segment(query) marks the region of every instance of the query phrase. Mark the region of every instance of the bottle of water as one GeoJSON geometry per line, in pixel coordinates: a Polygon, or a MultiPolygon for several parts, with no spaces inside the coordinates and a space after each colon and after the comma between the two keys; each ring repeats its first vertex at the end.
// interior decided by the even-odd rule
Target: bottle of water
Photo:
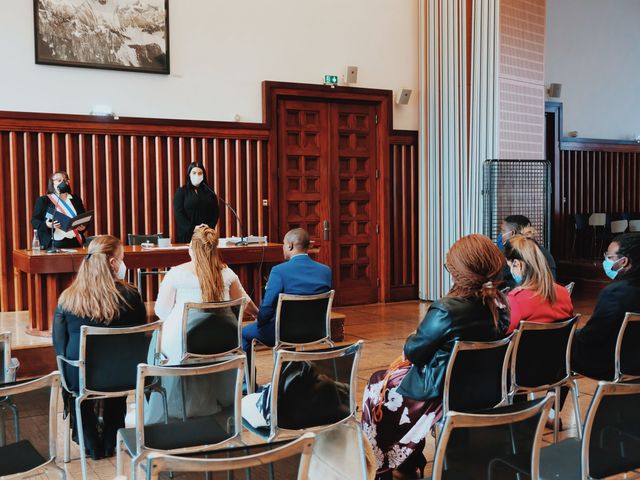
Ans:
{"type": "Polygon", "coordinates": [[[37,230],[34,229],[33,231],[34,233],[32,243],[32,249],[33,251],[37,251],[40,250],[40,242],[37,234],[37,230]]]}

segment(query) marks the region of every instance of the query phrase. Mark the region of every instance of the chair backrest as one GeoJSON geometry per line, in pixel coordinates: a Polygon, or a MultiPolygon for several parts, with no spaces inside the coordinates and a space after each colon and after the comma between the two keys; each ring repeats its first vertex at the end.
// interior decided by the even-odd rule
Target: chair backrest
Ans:
{"type": "Polygon", "coordinates": [[[116,328],[81,326],[79,368],[79,393],[121,392],[125,393],[134,391],[136,387],[137,371],[138,364],[147,362],[152,336],[156,336],[154,358],[158,358],[160,351],[162,322],[156,322],[146,325],[131,327],[116,328]]]}
{"type": "Polygon", "coordinates": [[[371,478],[369,474],[366,451],[370,446],[365,446],[368,441],[363,432],[360,421],[345,422],[321,432],[317,432],[310,465],[311,479],[331,479],[336,478],[336,472],[340,473],[340,479],[359,480],[367,480],[371,478]]]}
{"type": "Polygon", "coordinates": [[[570,297],[571,296],[574,290],[576,282],[571,282],[567,284],[566,283],[565,287],[569,293],[570,297]]]}
{"type": "Polygon", "coordinates": [[[616,381],[620,381],[626,378],[640,378],[640,314],[637,313],[627,312],[620,329],[617,339],[615,353],[615,377],[616,381]]]}
{"type": "Polygon", "coordinates": [[[138,454],[144,449],[179,454],[212,450],[239,441],[242,428],[241,401],[244,368],[246,359],[245,355],[234,355],[227,361],[193,365],[155,366],[143,364],[138,366],[136,396],[136,441],[138,454]],[[164,418],[149,420],[149,415],[144,414],[147,408],[153,409],[154,397],[161,397],[161,392],[153,392],[147,405],[146,398],[146,389],[150,380],[160,383],[169,397],[164,418]]]}
{"type": "Polygon", "coordinates": [[[127,236],[127,241],[128,245],[140,245],[143,243],[152,243],[156,245],[158,244],[158,240],[161,236],[159,234],[151,235],[129,234],[127,236]]]}
{"type": "Polygon", "coordinates": [[[301,295],[279,294],[275,317],[276,329],[275,338],[277,346],[281,344],[298,345],[316,343],[330,338],[331,308],[335,290],[315,295],[301,295]]]}
{"type": "Polygon", "coordinates": [[[588,221],[590,226],[595,227],[604,227],[606,224],[607,217],[605,213],[592,213],[589,217],[588,221]]]}
{"type": "Polygon", "coordinates": [[[220,450],[209,455],[219,458],[194,458],[152,454],[148,457],[147,470],[147,480],[159,480],[161,473],[166,472],[186,473],[205,472],[230,472],[238,470],[248,471],[260,478],[266,477],[266,469],[275,467],[273,472],[275,478],[288,479],[307,480],[315,436],[313,432],[308,432],[298,438],[288,443],[281,442],[268,444],[261,444],[220,450]],[[287,472],[280,474],[277,464],[288,461],[297,465],[290,465],[287,472]],[[261,469],[264,471],[254,472],[253,469],[261,469]],[[264,477],[259,474],[264,473],[264,477]]]}
{"type": "Polygon", "coordinates": [[[640,232],[640,220],[636,219],[629,221],[629,231],[632,232],[640,232]]]}
{"type": "Polygon", "coordinates": [[[362,350],[363,342],[359,341],[351,345],[301,352],[278,349],[275,363],[268,401],[270,432],[270,440],[276,439],[282,434],[298,433],[302,430],[311,430],[320,431],[354,418],[356,413],[356,383],[359,361],[362,350]]]}
{"type": "Polygon", "coordinates": [[[184,305],[182,324],[183,361],[205,361],[235,353],[241,353],[242,343],[242,319],[248,300],[244,297],[233,301],[201,303],[188,303],[184,305]]]}
{"type": "Polygon", "coordinates": [[[629,224],[628,220],[614,220],[616,221],[611,221],[610,226],[611,233],[615,234],[619,234],[624,233],[627,229],[629,225],[629,224]]]}
{"type": "Polygon", "coordinates": [[[543,389],[547,387],[552,388],[567,379],[571,372],[570,364],[571,350],[571,344],[580,314],[565,321],[549,323],[527,322],[521,322],[514,334],[511,368],[511,385],[512,391],[519,389],[543,389]]]}
{"type": "Polygon", "coordinates": [[[602,478],[639,469],[640,467],[640,402],[640,383],[628,384],[604,382],[599,382],[585,419],[581,458],[582,464],[582,478],[602,478]]]}
{"type": "Polygon", "coordinates": [[[495,407],[507,398],[507,374],[509,355],[511,351],[511,336],[500,340],[491,342],[479,342],[457,341],[454,345],[446,370],[443,395],[443,410],[444,414],[451,410],[461,412],[466,412],[495,407]]]}
{"type": "Polygon", "coordinates": [[[535,479],[539,478],[539,461],[544,425],[554,398],[554,394],[549,394],[544,398],[499,408],[479,414],[473,414],[457,412],[449,412],[446,416],[443,429],[437,444],[433,467],[433,480],[440,480],[446,478],[472,478],[478,480],[496,478],[516,478],[515,472],[508,476],[496,475],[508,468],[501,458],[508,459],[514,452],[515,447],[520,457],[525,455],[530,459],[529,478],[535,479]]]}
{"type": "Polygon", "coordinates": [[[588,220],[590,215],[582,213],[579,213],[575,215],[575,227],[576,231],[580,231],[586,229],[589,225],[588,220]]]}
{"type": "Polygon", "coordinates": [[[14,475],[27,472],[44,473],[40,468],[49,467],[54,468],[56,455],[58,401],[60,397],[60,373],[55,371],[47,375],[31,380],[15,382],[0,386],[0,459],[0,478],[10,478],[14,475]]]}

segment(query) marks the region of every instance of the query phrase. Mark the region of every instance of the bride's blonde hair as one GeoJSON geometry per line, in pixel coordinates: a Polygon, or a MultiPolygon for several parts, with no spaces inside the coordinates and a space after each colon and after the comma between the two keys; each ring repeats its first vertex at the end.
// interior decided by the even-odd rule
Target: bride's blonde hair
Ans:
{"type": "Polygon", "coordinates": [[[135,291],[134,287],[115,278],[108,261],[117,255],[123,247],[120,240],[110,235],[102,235],[94,238],[88,246],[88,254],[82,262],[75,278],[69,287],[60,294],[59,304],[64,310],[80,317],[89,318],[94,321],[108,325],[111,321],[119,315],[121,309],[126,306],[130,307],[122,293],[123,289],[118,286],[135,291]]]}
{"type": "Polygon", "coordinates": [[[215,229],[208,227],[202,227],[195,230],[191,242],[191,247],[196,274],[202,293],[202,298],[203,302],[218,302],[224,300],[224,284],[222,274],[222,270],[227,267],[221,258],[218,249],[219,238],[215,229]]]}

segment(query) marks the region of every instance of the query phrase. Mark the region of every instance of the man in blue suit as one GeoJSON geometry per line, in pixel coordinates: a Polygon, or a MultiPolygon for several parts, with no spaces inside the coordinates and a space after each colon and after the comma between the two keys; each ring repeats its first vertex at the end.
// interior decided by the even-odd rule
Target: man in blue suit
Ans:
{"type": "Polygon", "coordinates": [[[332,289],[332,273],[330,267],[311,259],[308,254],[310,244],[309,233],[300,227],[289,231],[285,236],[283,250],[285,262],[272,268],[257,318],[257,321],[244,327],[242,332],[243,340],[243,347],[246,353],[250,351],[251,341],[255,338],[266,345],[273,346],[275,342],[275,315],[278,299],[280,293],[303,295],[312,295],[326,292],[332,289]]]}

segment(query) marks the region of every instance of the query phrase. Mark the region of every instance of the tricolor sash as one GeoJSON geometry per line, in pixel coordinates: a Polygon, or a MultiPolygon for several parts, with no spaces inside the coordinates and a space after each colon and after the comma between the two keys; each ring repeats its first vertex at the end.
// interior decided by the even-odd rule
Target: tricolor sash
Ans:
{"type": "MultiPolygon", "coordinates": [[[[71,218],[75,218],[77,215],[72,207],[60,197],[53,193],[48,195],[49,198],[55,207],[56,211],[65,215],[71,218]]],[[[83,237],[77,229],[72,230],[81,247],[83,244],[83,237]]]]}

